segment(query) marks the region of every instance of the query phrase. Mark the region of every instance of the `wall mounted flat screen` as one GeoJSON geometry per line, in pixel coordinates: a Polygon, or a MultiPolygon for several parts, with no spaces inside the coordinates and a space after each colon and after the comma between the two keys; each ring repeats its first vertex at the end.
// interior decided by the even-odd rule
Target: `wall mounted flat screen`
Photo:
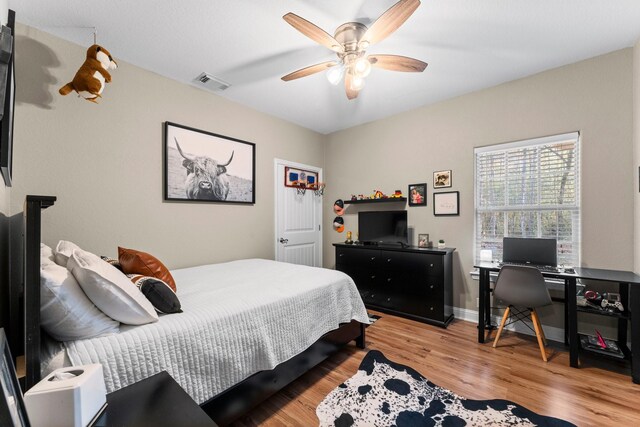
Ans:
{"type": "Polygon", "coordinates": [[[404,244],[408,244],[407,218],[407,210],[400,211],[367,211],[358,213],[358,226],[359,240],[364,243],[375,243],[382,244],[389,243],[396,244],[400,243],[404,244]]]}
{"type": "Polygon", "coordinates": [[[505,237],[503,240],[503,262],[523,263],[535,265],[557,266],[557,244],[556,239],[530,238],[513,238],[505,237]]]}

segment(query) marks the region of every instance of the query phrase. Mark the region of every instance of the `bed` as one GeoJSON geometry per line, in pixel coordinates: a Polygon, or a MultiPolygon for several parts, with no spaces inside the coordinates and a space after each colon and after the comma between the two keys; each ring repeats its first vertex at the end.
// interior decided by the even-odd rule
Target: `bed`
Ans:
{"type": "Polygon", "coordinates": [[[21,331],[22,326],[12,322],[9,328],[14,347],[23,344],[26,363],[25,390],[39,381],[45,354],[58,354],[58,361],[66,359],[72,364],[103,363],[107,391],[113,391],[164,370],[169,372],[218,424],[227,424],[316,365],[350,341],[355,340],[359,347],[364,348],[364,326],[369,320],[353,280],[340,272],[258,259],[244,260],[171,271],[179,285],[178,295],[183,307],[183,313],[162,316],[157,323],[140,326],[121,326],[121,333],[96,338],[41,345],[39,287],[40,216],[42,210],[54,204],[55,197],[26,196],[24,216],[24,287],[12,285],[10,302],[14,314],[16,303],[22,300],[24,309],[24,336],[21,331]]]}

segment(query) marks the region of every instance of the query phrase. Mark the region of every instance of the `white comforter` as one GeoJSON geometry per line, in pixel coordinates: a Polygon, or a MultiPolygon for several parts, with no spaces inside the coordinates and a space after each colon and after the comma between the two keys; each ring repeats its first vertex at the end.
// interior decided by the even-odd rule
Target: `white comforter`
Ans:
{"type": "Polygon", "coordinates": [[[121,326],[121,333],[92,339],[67,342],[64,346],[73,365],[96,363],[103,364],[107,391],[111,392],[166,369],[197,402],[201,403],[258,371],[271,369],[306,349],[322,335],[353,319],[368,324],[368,318],[364,305],[352,280],[341,272],[258,259],[251,259],[172,271],[184,313],[160,316],[159,322],[142,326],[121,326]]]}

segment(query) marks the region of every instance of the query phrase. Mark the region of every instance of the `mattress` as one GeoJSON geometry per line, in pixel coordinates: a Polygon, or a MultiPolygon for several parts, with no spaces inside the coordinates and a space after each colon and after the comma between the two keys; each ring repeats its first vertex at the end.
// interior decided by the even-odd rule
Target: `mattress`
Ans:
{"type": "Polygon", "coordinates": [[[162,315],[157,323],[139,326],[122,325],[120,333],[96,338],[66,342],[63,346],[72,365],[99,363],[103,365],[107,391],[112,392],[166,369],[197,403],[201,403],[257,372],[271,369],[305,350],[324,334],[354,319],[363,323],[369,323],[367,313],[356,287],[351,278],[341,272],[260,259],[250,259],[176,270],[172,271],[184,313],[162,315]]]}

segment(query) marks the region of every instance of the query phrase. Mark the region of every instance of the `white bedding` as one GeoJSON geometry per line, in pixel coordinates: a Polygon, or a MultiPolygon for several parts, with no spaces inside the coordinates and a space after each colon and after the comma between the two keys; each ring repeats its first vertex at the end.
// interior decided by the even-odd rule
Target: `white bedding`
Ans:
{"type": "Polygon", "coordinates": [[[72,364],[103,363],[106,387],[111,392],[166,369],[197,402],[201,403],[258,371],[270,369],[303,351],[325,333],[352,319],[368,324],[367,313],[353,281],[341,272],[258,259],[252,259],[176,270],[172,271],[184,313],[161,315],[159,322],[141,326],[121,326],[121,332],[103,337],[65,343],[66,351],[72,364]]]}

